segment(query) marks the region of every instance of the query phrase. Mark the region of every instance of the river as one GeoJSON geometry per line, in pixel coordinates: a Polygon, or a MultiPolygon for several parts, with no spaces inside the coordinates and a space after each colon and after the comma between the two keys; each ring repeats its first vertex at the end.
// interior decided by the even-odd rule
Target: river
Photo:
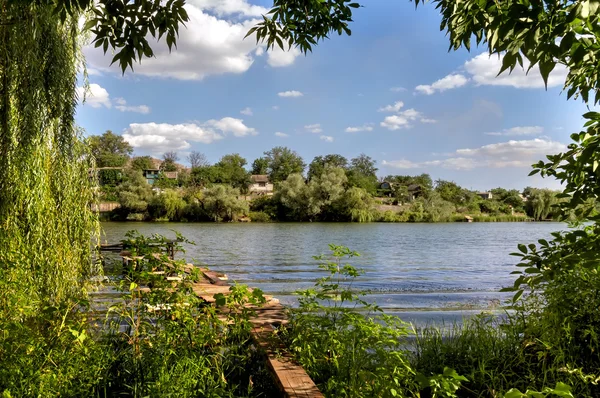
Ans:
{"type": "Polygon", "coordinates": [[[101,224],[104,231],[103,242],[117,243],[127,231],[134,229],[145,235],[157,233],[173,238],[175,230],[196,243],[195,247],[186,245],[186,253],[177,255],[197,264],[204,264],[214,270],[226,273],[230,279],[262,290],[277,297],[285,304],[295,305],[294,291],[312,286],[315,280],[324,275],[312,256],[327,253],[329,243],[348,246],[362,255],[351,260],[351,264],[367,271],[354,286],[371,291],[366,298],[374,301],[388,313],[398,315],[403,319],[417,324],[460,321],[463,317],[484,311],[495,311],[509,295],[499,292],[500,288],[511,285],[514,278],[510,273],[519,259],[508,254],[514,252],[518,243],[531,243],[543,238],[549,238],[551,232],[566,229],[566,225],[559,223],[449,223],[430,224],[286,223],[257,224],[227,223],[222,224],[202,223],[125,223],[110,222],[101,224]]]}

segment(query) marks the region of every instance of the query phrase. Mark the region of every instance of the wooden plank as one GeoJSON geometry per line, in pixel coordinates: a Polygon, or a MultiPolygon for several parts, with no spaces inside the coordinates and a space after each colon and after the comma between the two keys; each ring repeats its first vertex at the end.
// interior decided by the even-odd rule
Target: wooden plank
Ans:
{"type": "Polygon", "coordinates": [[[273,374],[278,386],[286,398],[323,398],[323,395],[315,384],[302,367],[293,361],[292,357],[283,350],[281,354],[274,351],[271,346],[270,337],[274,331],[267,326],[257,326],[252,331],[252,335],[257,343],[266,353],[268,366],[273,374]]]}

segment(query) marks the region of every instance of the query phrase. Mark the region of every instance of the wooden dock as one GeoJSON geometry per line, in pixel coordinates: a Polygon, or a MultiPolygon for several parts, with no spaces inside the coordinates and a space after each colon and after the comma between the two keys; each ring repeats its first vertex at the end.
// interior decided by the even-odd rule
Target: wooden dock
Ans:
{"type": "MultiPolygon", "coordinates": [[[[265,353],[267,364],[284,398],[324,398],[316,385],[303,368],[295,362],[290,354],[281,346],[273,348],[273,338],[277,327],[288,323],[285,309],[275,297],[265,295],[266,303],[260,306],[252,306],[254,315],[250,320],[253,326],[252,335],[255,342],[265,353]]],[[[217,305],[215,295],[220,294],[226,296],[231,293],[230,286],[225,275],[203,268],[199,268],[203,279],[192,284],[192,289],[197,296],[211,305],[217,305]]],[[[137,261],[143,261],[141,257],[133,257],[122,244],[108,245],[101,245],[99,249],[103,251],[118,252],[126,267],[136,266],[137,261]]],[[[176,240],[168,243],[166,254],[173,260],[175,253],[174,247],[176,240]]],[[[188,274],[196,267],[192,264],[187,264],[184,270],[188,274]]],[[[150,288],[140,288],[145,290],[150,288]]],[[[225,308],[220,309],[225,312],[225,308]]]]}
{"type": "MultiPolygon", "coordinates": [[[[287,398],[322,398],[323,395],[304,369],[294,361],[290,354],[285,354],[285,350],[275,350],[272,344],[272,338],[276,327],[287,324],[287,318],[285,309],[276,298],[269,296],[264,296],[267,301],[263,306],[252,308],[256,315],[250,319],[253,326],[252,335],[257,345],[261,347],[265,353],[267,363],[283,396],[287,398]]],[[[193,284],[193,292],[208,303],[215,304],[214,294],[228,295],[230,286],[219,273],[200,268],[204,280],[193,284]]]]}

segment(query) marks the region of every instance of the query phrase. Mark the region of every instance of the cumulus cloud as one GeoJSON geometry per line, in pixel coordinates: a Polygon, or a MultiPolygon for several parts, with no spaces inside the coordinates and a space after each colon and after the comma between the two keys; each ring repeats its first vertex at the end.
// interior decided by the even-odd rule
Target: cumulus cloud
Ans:
{"type": "Polygon", "coordinates": [[[302,97],[303,95],[303,93],[299,91],[294,90],[290,90],[290,91],[279,92],[278,95],[280,97],[289,98],[302,97]]]}
{"type": "Polygon", "coordinates": [[[544,132],[544,128],[540,126],[518,126],[514,127],[500,131],[492,132],[488,132],[484,133],[485,135],[496,136],[515,136],[532,135],[536,135],[540,134],[544,132]]]}
{"type": "MultiPolygon", "coordinates": [[[[497,56],[489,56],[486,52],[478,55],[464,64],[465,70],[471,75],[471,79],[478,85],[507,86],[518,88],[543,88],[544,84],[537,64],[526,75],[526,71],[529,67],[529,63],[525,57],[523,57],[523,69],[518,65],[510,74],[506,71],[497,77],[502,65],[502,58],[497,56]]],[[[563,84],[568,73],[566,68],[562,65],[557,64],[548,79],[548,87],[555,87],[563,84]]]]}
{"type": "Polygon", "coordinates": [[[130,124],[123,134],[123,138],[127,141],[135,148],[157,153],[172,150],[182,150],[190,148],[190,142],[199,142],[205,144],[209,144],[225,137],[212,129],[193,123],[179,124],[157,123],[136,123],[130,124]]]}
{"type": "Polygon", "coordinates": [[[241,137],[258,134],[255,129],[244,125],[243,120],[230,117],[226,117],[219,120],[210,120],[203,124],[197,123],[170,124],[168,123],[136,123],[130,124],[123,134],[123,138],[127,141],[135,148],[154,153],[160,153],[171,150],[185,150],[191,147],[191,143],[195,142],[205,144],[209,144],[222,139],[230,134],[236,137],[241,137]]]}
{"type": "Polygon", "coordinates": [[[137,113],[146,114],[150,113],[151,109],[146,105],[135,105],[137,106],[128,105],[126,100],[122,98],[115,98],[114,102],[115,104],[115,108],[120,111],[123,112],[133,112],[137,113]]]}
{"type": "Polygon", "coordinates": [[[314,134],[320,133],[323,131],[321,125],[317,123],[317,124],[304,125],[305,130],[311,133],[316,133],[314,134]]]}
{"type": "Polygon", "coordinates": [[[289,50],[290,51],[283,50],[279,47],[275,47],[267,53],[267,63],[272,67],[285,67],[293,64],[296,58],[301,54],[300,50],[294,47],[289,50]]]}
{"type": "Polygon", "coordinates": [[[395,115],[387,116],[380,124],[381,126],[390,130],[396,130],[405,128],[409,128],[412,126],[412,122],[422,118],[422,114],[414,109],[410,108],[395,115]]]}
{"type": "Polygon", "coordinates": [[[399,112],[404,105],[405,104],[401,101],[398,101],[394,103],[395,104],[385,106],[378,109],[378,112],[399,112]]]}
{"type": "MultiPolygon", "coordinates": [[[[237,74],[246,72],[252,65],[256,57],[261,55],[264,44],[257,44],[253,38],[243,39],[247,32],[259,21],[258,17],[267,12],[266,8],[250,4],[244,0],[190,0],[185,6],[190,19],[185,28],[180,30],[177,45],[177,50],[170,53],[164,39],[160,43],[150,42],[156,57],[143,59],[141,63],[134,65],[135,73],[140,75],[185,80],[201,80],[207,76],[232,73],[237,74]]],[[[104,55],[102,49],[87,46],[84,50],[88,64],[95,70],[100,71],[111,70],[116,73],[121,73],[117,64],[109,68],[112,54],[104,55]]],[[[300,53],[293,51],[283,54],[276,52],[268,56],[268,64],[276,67],[291,65],[300,53]]]]}
{"type": "Polygon", "coordinates": [[[284,138],[289,137],[289,135],[285,133],[281,132],[275,132],[274,135],[278,137],[284,138]]]}
{"type": "Polygon", "coordinates": [[[219,120],[209,120],[205,125],[213,127],[225,133],[231,133],[237,137],[242,137],[250,135],[256,135],[258,134],[255,129],[249,127],[244,124],[242,119],[238,119],[230,117],[226,117],[219,120]]]}
{"type": "Polygon", "coordinates": [[[366,124],[365,125],[352,127],[347,127],[345,130],[345,132],[351,133],[367,131],[372,131],[373,129],[372,125],[366,124]]]}
{"type": "Polygon", "coordinates": [[[432,95],[436,92],[442,92],[450,89],[457,88],[463,86],[467,83],[469,79],[461,74],[451,74],[436,81],[430,85],[419,85],[414,89],[419,93],[428,95],[432,95]]]}
{"type": "Polygon", "coordinates": [[[425,124],[433,124],[437,123],[437,120],[428,118],[422,118],[420,121],[425,124]]]}
{"type": "Polygon", "coordinates": [[[90,84],[87,91],[84,87],[77,87],[76,90],[77,96],[84,105],[88,105],[94,108],[100,108],[102,107],[111,108],[112,105],[108,91],[99,85],[94,83],[90,84]]]}
{"type": "Polygon", "coordinates": [[[548,139],[537,138],[530,140],[512,140],[500,143],[486,145],[475,148],[470,148],[458,149],[447,158],[420,162],[415,162],[405,159],[388,161],[384,160],[382,164],[389,167],[401,169],[408,169],[434,167],[442,167],[447,169],[460,170],[470,170],[485,167],[490,168],[527,167],[549,154],[554,154],[565,150],[567,145],[548,139]]]}
{"type": "Polygon", "coordinates": [[[240,111],[240,113],[248,116],[252,116],[253,114],[253,112],[251,108],[249,107],[247,107],[240,111]]]}
{"type": "Polygon", "coordinates": [[[321,134],[320,139],[326,142],[333,142],[334,140],[335,139],[331,136],[328,136],[322,135],[321,134]]]}

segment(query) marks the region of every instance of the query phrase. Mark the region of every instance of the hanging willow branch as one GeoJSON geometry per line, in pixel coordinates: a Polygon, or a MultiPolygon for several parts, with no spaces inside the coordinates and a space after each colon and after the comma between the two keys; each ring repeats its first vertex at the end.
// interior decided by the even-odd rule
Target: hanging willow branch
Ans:
{"type": "Polygon", "coordinates": [[[50,6],[0,1],[1,21],[21,21],[0,26],[0,308],[8,308],[17,303],[27,308],[35,308],[39,304],[55,304],[67,298],[81,297],[83,282],[92,270],[91,253],[91,240],[97,235],[98,225],[97,217],[89,208],[94,199],[94,182],[89,177],[90,162],[75,128],[76,90],[77,76],[81,63],[78,21],[76,14],[62,22],[52,12],[50,6]]]}

